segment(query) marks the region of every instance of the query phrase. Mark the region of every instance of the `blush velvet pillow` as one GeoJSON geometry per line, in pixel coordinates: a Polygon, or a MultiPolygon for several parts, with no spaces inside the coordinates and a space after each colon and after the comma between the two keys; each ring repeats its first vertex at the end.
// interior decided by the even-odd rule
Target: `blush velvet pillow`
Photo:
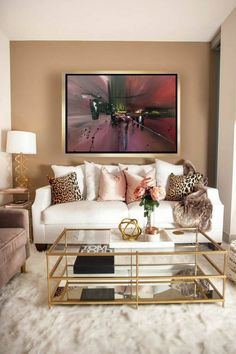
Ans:
{"type": "Polygon", "coordinates": [[[140,198],[136,197],[134,194],[135,189],[136,189],[144,178],[150,177],[153,179],[154,183],[154,185],[156,185],[155,176],[155,171],[156,170],[152,169],[144,176],[139,176],[141,175],[134,174],[126,170],[124,170],[125,175],[127,184],[126,197],[126,203],[128,204],[135,201],[140,200],[140,198]]]}
{"type": "Polygon", "coordinates": [[[101,166],[103,165],[92,163],[94,162],[89,162],[85,161],[85,176],[87,192],[87,200],[96,200],[98,199],[98,195],[100,182],[101,171],[102,167],[105,167],[110,173],[114,173],[119,171],[119,167],[117,166],[111,165],[107,165],[101,166]]]}
{"type": "Polygon", "coordinates": [[[101,170],[98,200],[109,201],[125,201],[126,187],[126,181],[125,176],[123,171],[119,171],[115,173],[111,173],[104,167],[103,166],[101,170]]]}

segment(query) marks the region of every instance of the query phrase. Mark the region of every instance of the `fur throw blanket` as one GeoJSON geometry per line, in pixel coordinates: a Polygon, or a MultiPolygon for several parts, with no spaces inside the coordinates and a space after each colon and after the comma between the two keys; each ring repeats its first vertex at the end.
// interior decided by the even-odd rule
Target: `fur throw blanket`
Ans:
{"type": "Polygon", "coordinates": [[[206,231],[210,230],[211,226],[211,220],[213,207],[211,201],[208,199],[206,187],[202,185],[198,185],[195,191],[186,197],[181,201],[176,203],[173,209],[174,216],[174,220],[183,227],[199,227],[200,230],[206,231]]]}
{"type": "MultiPolygon", "coordinates": [[[[174,218],[175,222],[179,224],[183,227],[200,227],[198,228],[204,231],[207,231],[211,229],[211,222],[213,207],[211,201],[208,199],[206,187],[202,184],[197,184],[194,189],[194,192],[185,197],[183,200],[176,203],[173,209],[174,218]]],[[[184,164],[184,174],[188,174],[195,173],[195,169],[193,165],[187,160],[184,164]]]]}

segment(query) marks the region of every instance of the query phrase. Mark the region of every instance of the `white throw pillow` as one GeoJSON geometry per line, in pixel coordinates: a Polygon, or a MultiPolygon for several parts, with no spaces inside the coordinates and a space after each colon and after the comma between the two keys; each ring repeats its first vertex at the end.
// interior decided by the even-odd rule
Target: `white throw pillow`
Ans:
{"type": "Polygon", "coordinates": [[[109,171],[107,172],[113,173],[113,172],[117,173],[119,170],[118,166],[112,165],[104,165],[96,164],[92,162],[89,162],[85,161],[85,174],[87,193],[87,200],[97,200],[98,198],[99,185],[100,183],[101,168],[104,167],[109,171]]]}
{"type": "Polygon", "coordinates": [[[51,165],[51,167],[52,169],[56,178],[58,177],[62,177],[72,172],[76,172],[79,188],[82,195],[84,199],[86,198],[86,194],[85,175],[85,168],[84,163],[83,165],[73,166],[69,166],[51,165]]]}
{"type": "Polygon", "coordinates": [[[172,173],[175,175],[183,175],[184,171],[183,170],[183,165],[177,165],[164,161],[157,159],[156,160],[156,173],[157,185],[159,185],[165,188],[167,194],[168,186],[168,180],[171,173],[172,173]]]}
{"type": "Polygon", "coordinates": [[[147,173],[148,173],[153,169],[155,169],[155,163],[151,164],[143,165],[127,165],[118,163],[119,167],[122,170],[128,169],[129,172],[140,176],[145,177],[147,173]]]}

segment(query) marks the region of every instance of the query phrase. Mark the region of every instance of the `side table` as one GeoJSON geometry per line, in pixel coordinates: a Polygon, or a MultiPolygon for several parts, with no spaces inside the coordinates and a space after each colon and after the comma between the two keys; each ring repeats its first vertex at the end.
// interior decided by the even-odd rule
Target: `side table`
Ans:
{"type": "Polygon", "coordinates": [[[5,204],[0,207],[2,208],[23,209],[24,209],[28,210],[29,216],[29,235],[30,241],[32,244],[33,240],[32,217],[31,206],[32,206],[32,202],[30,199],[30,190],[27,188],[23,188],[18,187],[14,188],[8,188],[0,189],[0,194],[11,195],[13,196],[13,201],[5,204]],[[18,198],[22,198],[22,195],[24,199],[20,199],[18,198]]]}

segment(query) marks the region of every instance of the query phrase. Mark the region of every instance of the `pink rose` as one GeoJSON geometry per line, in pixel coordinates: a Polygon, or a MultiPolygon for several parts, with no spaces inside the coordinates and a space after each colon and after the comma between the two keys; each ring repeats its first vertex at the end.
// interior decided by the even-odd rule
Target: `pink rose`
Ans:
{"type": "Polygon", "coordinates": [[[134,191],[134,196],[137,200],[138,199],[144,196],[145,194],[145,188],[144,188],[140,186],[138,186],[134,191]]]}
{"type": "Polygon", "coordinates": [[[159,186],[155,187],[154,187],[150,189],[150,193],[153,200],[159,201],[164,199],[166,195],[165,190],[163,187],[159,186]]]}
{"type": "Polygon", "coordinates": [[[155,182],[153,178],[151,177],[147,177],[143,179],[140,184],[141,187],[146,189],[149,188],[153,187],[155,186],[155,182]]]}

